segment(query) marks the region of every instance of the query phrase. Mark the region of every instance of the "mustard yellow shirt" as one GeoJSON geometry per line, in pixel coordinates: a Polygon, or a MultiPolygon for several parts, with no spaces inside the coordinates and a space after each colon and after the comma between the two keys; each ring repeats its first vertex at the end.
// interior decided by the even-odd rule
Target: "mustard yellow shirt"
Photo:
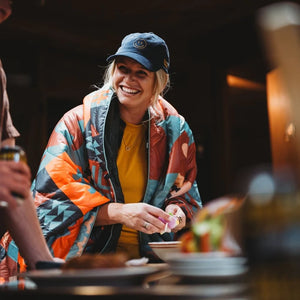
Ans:
{"type": "MultiPolygon", "coordinates": [[[[123,193],[125,203],[136,203],[142,201],[145,192],[147,180],[147,158],[145,134],[146,126],[142,124],[137,125],[125,122],[126,124],[117,159],[117,165],[119,174],[119,178],[123,193]]],[[[123,226],[118,244],[117,251],[122,251],[127,253],[131,259],[139,257],[138,232],[124,225],[123,226]]]]}

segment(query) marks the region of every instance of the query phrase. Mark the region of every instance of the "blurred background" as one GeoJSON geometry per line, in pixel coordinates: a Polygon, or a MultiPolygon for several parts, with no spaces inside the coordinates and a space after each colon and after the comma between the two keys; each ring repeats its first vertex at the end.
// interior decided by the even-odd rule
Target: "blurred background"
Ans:
{"type": "Polygon", "coordinates": [[[282,1],[244,0],[154,0],[149,1],[135,0],[122,1],[78,0],[14,0],[13,5],[13,14],[7,21],[0,25],[0,55],[8,80],[8,91],[11,104],[11,112],[16,126],[22,134],[17,143],[25,148],[33,175],[35,176],[44,148],[56,123],[67,110],[82,103],[83,96],[94,90],[94,85],[102,82],[103,68],[106,64],[106,57],[115,52],[124,36],[132,32],[152,31],[165,39],[169,47],[171,58],[171,67],[170,71],[172,86],[165,98],[188,120],[193,131],[197,147],[198,177],[199,190],[204,203],[221,195],[236,192],[241,174],[245,174],[250,169],[271,164],[272,156],[266,81],[267,75],[272,69],[266,59],[255,18],[256,11],[265,5],[282,1]]]}

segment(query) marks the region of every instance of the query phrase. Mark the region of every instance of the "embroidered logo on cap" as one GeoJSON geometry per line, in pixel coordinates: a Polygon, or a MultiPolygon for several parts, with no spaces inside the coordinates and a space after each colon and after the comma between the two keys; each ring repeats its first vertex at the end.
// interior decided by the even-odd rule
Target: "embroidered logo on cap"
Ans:
{"type": "Polygon", "coordinates": [[[143,39],[139,39],[135,41],[134,41],[133,45],[134,47],[139,49],[143,49],[147,46],[147,42],[143,39]]]}

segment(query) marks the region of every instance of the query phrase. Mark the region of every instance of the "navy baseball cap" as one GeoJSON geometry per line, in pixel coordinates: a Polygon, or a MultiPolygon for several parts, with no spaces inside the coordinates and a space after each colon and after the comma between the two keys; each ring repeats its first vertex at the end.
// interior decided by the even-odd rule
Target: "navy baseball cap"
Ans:
{"type": "Polygon", "coordinates": [[[147,33],[133,33],[126,36],[123,39],[120,47],[115,54],[108,57],[107,60],[109,62],[116,58],[116,57],[123,56],[131,58],[135,60],[146,68],[150,71],[155,72],[162,68],[166,73],[168,73],[170,61],[168,48],[164,40],[155,34],[151,32],[147,33]]]}

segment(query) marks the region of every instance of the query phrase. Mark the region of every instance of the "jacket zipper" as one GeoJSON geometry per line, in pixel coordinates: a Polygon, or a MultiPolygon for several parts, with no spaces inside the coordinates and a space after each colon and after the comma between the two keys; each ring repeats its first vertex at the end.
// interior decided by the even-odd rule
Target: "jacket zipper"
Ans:
{"type": "MultiPolygon", "coordinates": [[[[113,191],[113,194],[116,195],[114,187],[112,181],[110,177],[110,174],[109,169],[107,164],[108,162],[106,155],[105,144],[105,139],[103,135],[103,150],[105,162],[105,164],[108,176],[108,179],[110,183],[110,185],[113,191]]],[[[101,253],[103,253],[109,243],[112,238],[113,231],[114,227],[114,224],[112,224],[111,228],[110,235],[106,243],[103,248],[102,247],[101,253]]],[[[103,132],[105,136],[105,132],[107,116],[109,109],[109,107],[108,106],[106,113],[104,123],[104,128],[103,132]]]]}
{"type": "MultiPolygon", "coordinates": [[[[149,120],[148,131],[148,137],[146,142],[147,158],[147,182],[145,192],[143,199],[143,204],[145,201],[145,196],[147,195],[147,191],[149,182],[150,166],[150,126],[150,122],[149,120]]],[[[139,231],[138,230],[139,246],[139,251],[141,251],[141,237],[142,233],[139,231]]],[[[148,116],[150,116],[150,112],[148,110],[148,116]]]]}
{"type": "Polygon", "coordinates": [[[150,124],[149,122],[148,129],[148,137],[146,142],[147,158],[147,182],[144,196],[143,201],[144,203],[145,201],[145,196],[147,195],[147,191],[149,182],[150,166],[150,124]]]}

